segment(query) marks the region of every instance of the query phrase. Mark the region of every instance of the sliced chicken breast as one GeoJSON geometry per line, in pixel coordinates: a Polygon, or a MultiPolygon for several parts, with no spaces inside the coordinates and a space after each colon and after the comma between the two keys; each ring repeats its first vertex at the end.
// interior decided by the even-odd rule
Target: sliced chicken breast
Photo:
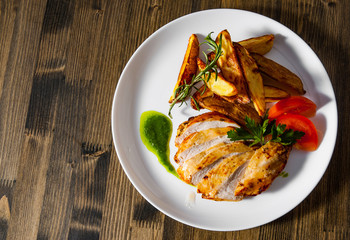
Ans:
{"type": "Polygon", "coordinates": [[[222,200],[231,201],[238,201],[243,199],[243,196],[236,196],[234,193],[235,189],[237,186],[239,180],[242,176],[249,162],[247,161],[241,165],[230,177],[229,180],[224,183],[217,192],[215,196],[214,195],[213,200],[217,200],[224,201],[222,200]]]}
{"type": "Polygon", "coordinates": [[[175,140],[178,150],[174,158],[179,165],[177,171],[181,179],[187,183],[197,186],[198,192],[201,193],[203,198],[216,200],[235,201],[241,200],[247,196],[254,196],[266,190],[285,167],[292,147],[290,146],[284,146],[279,143],[269,142],[262,146],[249,147],[250,142],[244,141],[231,141],[227,136],[227,132],[235,128],[239,127],[233,120],[219,113],[211,112],[191,118],[179,126],[176,139],[175,140]]]}

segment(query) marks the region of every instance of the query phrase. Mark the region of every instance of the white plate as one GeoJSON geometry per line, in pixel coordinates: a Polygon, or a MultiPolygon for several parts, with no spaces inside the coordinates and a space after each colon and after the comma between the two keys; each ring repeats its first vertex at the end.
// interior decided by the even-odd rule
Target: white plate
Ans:
{"type": "MultiPolygon", "coordinates": [[[[180,18],[162,27],[148,38],[137,50],[133,55],[126,66],[120,78],[114,98],[112,109],[112,132],[115,145],[120,162],[130,180],[138,191],[154,206],[167,215],[183,223],[196,227],[210,230],[225,231],[241,230],[258,226],[277,219],[291,210],[307,197],[317,184],[323,175],[330,161],[335,144],[337,129],[337,112],[335,96],[328,76],[320,60],[305,42],[289,29],[272,19],[247,11],[227,9],[220,9],[197,12],[180,18]],[[319,131],[320,137],[320,144],[318,150],[313,152],[292,151],[285,170],[290,175],[286,178],[278,177],[267,191],[258,196],[238,202],[217,202],[203,199],[196,193],[194,201],[187,201],[196,189],[186,184],[167,172],[158,162],[156,157],[148,151],[141,141],[139,133],[139,123],[142,112],[149,110],[155,110],[167,114],[169,107],[168,100],[173,90],[187,45],[189,36],[193,33],[198,34],[201,43],[207,34],[213,31],[212,37],[215,38],[220,31],[225,29],[229,31],[234,42],[248,38],[270,33],[275,34],[275,41],[273,49],[266,56],[287,67],[301,77],[307,92],[306,96],[315,102],[318,107],[316,116],[312,119],[319,131]]],[[[174,131],[170,143],[170,159],[175,153],[174,140],[177,126],[191,116],[200,114],[187,106],[183,106],[179,109],[176,105],[172,111],[174,131]]]]}

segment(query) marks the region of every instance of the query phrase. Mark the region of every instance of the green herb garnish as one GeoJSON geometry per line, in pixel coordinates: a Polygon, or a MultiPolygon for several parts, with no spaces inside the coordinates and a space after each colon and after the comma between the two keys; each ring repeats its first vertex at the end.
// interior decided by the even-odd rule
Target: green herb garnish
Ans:
{"type": "Polygon", "coordinates": [[[289,176],[288,172],[283,171],[278,175],[284,178],[288,177],[289,176]]]}
{"type": "Polygon", "coordinates": [[[286,129],[286,125],[282,124],[277,125],[275,120],[270,121],[267,116],[267,113],[263,118],[262,124],[257,123],[253,120],[246,116],[245,120],[246,124],[246,129],[242,128],[237,128],[233,130],[226,132],[231,141],[246,140],[252,141],[253,142],[249,145],[252,146],[259,144],[263,145],[270,141],[275,142],[281,143],[283,145],[291,145],[295,143],[299,139],[304,136],[305,133],[300,131],[295,131],[291,129],[286,129]]]}
{"type": "MultiPolygon", "coordinates": [[[[187,98],[191,93],[194,87],[198,92],[198,88],[195,85],[200,82],[202,82],[206,85],[206,81],[209,80],[210,72],[215,72],[217,77],[218,72],[216,63],[222,53],[222,37],[220,34],[219,43],[218,45],[211,37],[212,31],[206,37],[204,42],[199,45],[206,44],[209,46],[209,50],[215,52],[215,56],[213,60],[209,62],[206,57],[206,65],[205,69],[201,71],[195,76],[194,76],[189,84],[185,83],[181,85],[175,90],[174,95],[174,99],[170,105],[168,114],[170,118],[172,118],[171,111],[174,106],[177,102],[180,102],[180,106],[185,102],[187,98]],[[205,79],[207,73],[209,76],[205,79]]],[[[191,98],[194,102],[198,110],[199,108],[197,101],[192,96],[191,95],[191,98]]],[[[203,94],[206,89],[206,87],[203,91],[203,94]]],[[[206,56],[205,52],[203,56],[206,56]]]]}

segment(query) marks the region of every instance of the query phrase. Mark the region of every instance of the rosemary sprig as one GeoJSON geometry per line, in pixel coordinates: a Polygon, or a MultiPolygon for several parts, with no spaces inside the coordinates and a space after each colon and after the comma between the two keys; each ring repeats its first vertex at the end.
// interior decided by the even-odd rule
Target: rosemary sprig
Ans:
{"type": "MultiPolygon", "coordinates": [[[[202,82],[206,85],[205,81],[209,81],[209,76],[206,80],[205,78],[205,74],[208,74],[210,76],[209,72],[214,71],[216,74],[216,78],[218,73],[218,72],[216,63],[222,53],[222,37],[220,34],[219,43],[218,45],[211,37],[212,32],[206,36],[206,37],[204,42],[199,45],[206,44],[211,48],[209,49],[215,51],[215,58],[211,61],[208,64],[208,59],[206,59],[206,65],[205,69],[201,71],[195,76],[194,76],[189,84],[185,83],[181,85],[175,90],[174,95],[174,100],[171,102],[168,114],[170,118],[172,118],[171,111],[177,102],[180,102],[180,106],[185,102],[187,98],[191,93],[193,88],[195,88],[197,92],[199,90],[198,89],[195,85],[200,82],[202,82]]],[[[191,96],[191,98],[195,103],[196,107],[199,108],[199,106],[196,100],[191,96]]],[[[204,55],[206,56],[205,52],[204,55]]]]}

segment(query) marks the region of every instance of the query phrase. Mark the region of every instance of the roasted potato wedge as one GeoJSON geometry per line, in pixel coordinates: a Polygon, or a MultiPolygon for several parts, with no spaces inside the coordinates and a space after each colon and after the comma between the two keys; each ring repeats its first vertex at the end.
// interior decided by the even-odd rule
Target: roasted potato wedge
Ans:
{"type": "MultiPolygon", "coordinates": [[[[298,92],[298,91],[283,83],[274,79],[266,74],[262,72],[260,72],[263,79],[264,86],[269,86],[277,88],[282,90],[286,92],[290,95],[300,95],[298,92]]],[[[266,95],[265,96],[266,98],[266,95]]]]}
{"type": "Polygon", "coordinates": [[[267,53],[272,49],[274,40],[274,35],[272,34],[268,35],[265,35],[257,37],[251,38],[241,41],[237,42],[246,49],[247,49],[249,53],[257,53],[263,55],[267,53]]]}
{"type": "Polygon", "coordinates": [[[300,95],[305,94],[305,91],[303,87],[303,84],[300,78],[289,70],[276,62],[261,55],[256,53],[252,53],[251,55],[255,60],[259,68],[259,71],[265,74],[274,80],[288,87],[293,89],[300,95]]]}
{"type": "Polygon", "coordinates": [[[222,48],[223,54],[218,58],[217,64],[221,70],[223,75],[226,80],[234,84],[237,89],[237,100],[242,103],[249,103],[250,99],[248,95],[246,83],[238,58],[236,50],[233,46],[232,40],[230,35],[227,30],[223,30],[225,31],[220,32],[216,40],[217,44],[219,44],[220,35],[222,39],[222,48]]]}
{"type": "Polygon", "coordinates": [[[204,109],[205,107],[201,104],[198,103],[203,99],[206,98],[214,97],[216,94],[209,89],[207,88],[203,85],[203,86],[199,88],[197,92],[195,92],[191,99],[191,107],[196,110],[204,109]]]}
{"type": "Polygon", "coordinates": [[[177,88],[186,82],[186,83],[190,83],[194,75],[196,74],[197,70],[197,58],[199,55],[199,44],[198,37],[194,34],[192,34],[189,39],[188,45],[178,77],[173,93],[169,100],[169,103],[173,102],[175,97],[177,97],[175,95],[177,88]]]}
{"type": "Polygon", "coordinates": [[[266,110],[265,101],[265,97],[263,84],[263,80],[258,69],[258,67],[254,59],[250,55],[246,49],[237,43],[232,43],[237,52],[237,55],[239,59],[245,78],[248,88],[249,95],[253,103],[256,110],[260,116],[264,115],[266,110]]]}
{"type": "Polygon", "coordinates": [[[265,98],[265,102],[275,102],[288,97],[291,95],[289,93],[281,89],[271,86],[269,86],[265,85],[264,88],[265,98]]]}
{"type": "MultiPolygon", "coordinates": [[[[211,72],[209,77],[206,73],[203,77],[205,80],[207,87],[216,94],[220,96],[226,96],[228,97],[233,96],[237,94],[237,90],[234,84],[225,80],[221,73],[218,73],[217,77],[215,72],[211,72]]],[[[197,62],[198,68],[201,72],[202,71],[204,70],[206,66],[204,62],[199,58],[197,58],[197,62]]]]}
{"type": "MultiPolygon", "coordinates": [[[[263,55],[267,53],[272,49],[274,40],[274,35],[272,34],[268,34],[270,35],[265,35],[257,37],[247,39],[237,42],[246,49],[247,49],[249,53],[257,53],[263,55]]],[[[215,56],[215,52],[209,52],[211,53],[207,54],[209,61],[213,60],[215,56]]]]}
{"type": "MultiPolygon", "coordinates": [[[[231,118],[243,127],[245,124],[245,117],[247,116],[259,123],[261,122],[261,118],[253,107],[249,104],[243,104],[236,102],[229,102],[215,94],[208,88],[203,92],[204,88],[203,87],[197,91],[193,96],[193,97],[201,108],[204,108],[213,111],[221,113],[231,118]]],[[[194,109],[198,109],[197,108],[195,101],[191,98],[191,105],[194,109]]]]}

